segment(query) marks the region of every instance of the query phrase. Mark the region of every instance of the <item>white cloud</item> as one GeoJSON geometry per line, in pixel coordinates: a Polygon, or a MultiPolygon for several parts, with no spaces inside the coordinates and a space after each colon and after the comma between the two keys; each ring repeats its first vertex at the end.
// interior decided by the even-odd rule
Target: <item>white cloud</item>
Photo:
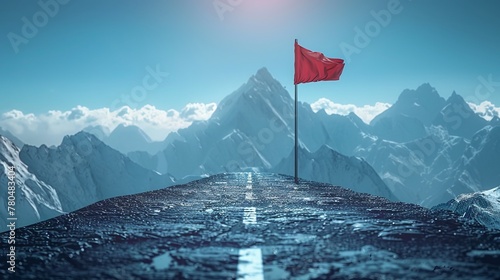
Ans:
{"type": "Polygon", "coordinates": [[[182,118],[187,120],[190,121],[207,120],[212,114],[215,110],[217,106],[215,103],[203,104],[205,103],[188,103],[183,109],[180,114],[182,118]]]}
{"type": "Polygon", "coordinates": [[[495,107],[495,105],[489,101],[483,101],[483,102],[479,104],[480,105],[470,102],[468,102],[468,103],[472,110],[478,114],[485,119],[489,121],[495,116],[500,117],[500,107],[495,107]]]}
{"type": "Polygon", "coordinates": [[[171,132],[183,128],[188,127],[193,121],[206,120],[210,117],[217,107],[215,103],[204,104],[200,103],[189,103],[180,112],[172,109],[165,111],[150,105],[146,105],[139,109],[135,109],[125,106],[113,111],[108,108],[95,109],[93,110],[82,106],[78,106],[68,111],[61,111],[53,110],[40,115],[26,114],[17,110],[12,110],[5,113],[0,116],[0,126],[8,130],[27,144],[36,145],[46,144],[47,145],[59,145],[65,135],[71,135],[80,131],[89,126],[103,126],[111,131],[120,124],[135,125],[139,127],[143,130],[154,140],[161,141],[171,132]]]}
{"type": "Polygon", "coordinates": [[[378,102],[373,105],[365,105],[361,107],[351,104],[339,104],[325,98],[322,98],[311,104],[312,111],[316,112],[324,108],[327,114],[332,114],[347,115],[352,112],[353,112],[363,120],[367,124],[376,116],[384,111],[390,107],[391,107],[391,104],[378,102]]]}

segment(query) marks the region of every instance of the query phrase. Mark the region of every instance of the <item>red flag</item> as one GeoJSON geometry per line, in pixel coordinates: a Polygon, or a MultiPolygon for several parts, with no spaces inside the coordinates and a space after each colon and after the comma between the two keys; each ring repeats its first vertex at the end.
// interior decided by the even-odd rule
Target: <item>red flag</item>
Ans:
{"type": "Polygon", "coordinates": [[[321,52],[314,52],[300,46],[296,40],[295,45],[295,69],[294,84],[322,81],[333,80],[339,80],[339,79],[344,67],[344,60],[342,59],[331,58],[325,57],[321,52]]]}

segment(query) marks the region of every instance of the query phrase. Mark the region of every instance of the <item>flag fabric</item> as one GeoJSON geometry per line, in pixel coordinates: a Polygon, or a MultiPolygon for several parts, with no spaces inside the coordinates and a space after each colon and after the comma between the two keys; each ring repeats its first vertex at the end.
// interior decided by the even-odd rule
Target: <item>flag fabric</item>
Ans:
{"type": "Polygon", "coordinates": [[[339,79],[344,67],[344,59],[331,58],[325,57],[321,52],[314,52],[300,46],[296,40],[295,45],[295,67],[294,84],[322,81],[333,80],[339,80],[339,79]]]}

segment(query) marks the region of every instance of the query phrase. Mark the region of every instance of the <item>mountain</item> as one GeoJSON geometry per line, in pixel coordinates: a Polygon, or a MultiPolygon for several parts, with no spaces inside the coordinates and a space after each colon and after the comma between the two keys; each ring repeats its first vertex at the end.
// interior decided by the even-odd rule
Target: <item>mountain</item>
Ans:
{"type": "Polygon", "coordinates": [[[489,125],[494,126],[500,126],[500,118],[496,116],[494,116],[490,121],[489,125]]]}
{"type": "Polygon", "coordinates": [[[249,138],[249,143],[257,148],[260,153],[268,156],[264,159],[272,165],[279,161],[284,153],[288,153],[292,146],[294,110],[293,101],[289,94],[279,82],[273,78],[266,68],[262,68],[243,85],[237,90],[222,100],[219,106],[213,115],[210,121],[218,123],[225,131],[229,130],[236,129],[249,138]]]}
{"type": "Polygon", "coordinates": [[[446,202],[457,197],[462,194],[484,191],[492,188],[500,184],[500,172],[497,171],[500,164],[500,127],[495,127],[487,126],[475,134],[463,153],[463,154],[451,167],[452,172],[440,183],[441,188],[441,192],[431,197],[424,201],[423,205],[428,206],[432,206],[446,202]]]}
{"type": "Polygon", "coordinates": [[[446,128],[450,134],[463,137],[469,139],[479,130],[488,125],[488,121],[487,121],[474,112],[461,96],[453,92],[446,102],[445,106],[444,106],[436,117],[433,122],[434,125],[440,125],[446,128]]]}
{"type": "Polygon", "coordinates": [[[322,134],[327,137],[311,137],[316,134],[308,135],[310,138],[315,138],[320,141],[314,145],[308,144],[308,150],[315,151],[324,145],[326,145],[343,154],[351,156],[355,154],[357,148],[361,145],[368,145],[376,139],[370,134],[371,128],[362,121],[358,116],[352,113],[346,116],[333,114],[328,116],[324,110],[321,110],[316,113],[316,123],[320,124],[315,126],[323,129],[322,134]]]}
{"type": "Polygon", "coordinates": [[[387,140],[401,143],[411,141],[427,136],[425,126],[416,118],[412,117],[402,114],[394,116],[378,119],[376,122],[372,121],[371,124],[373,133],[380,138],[387,140]]]}
{"type": "Polygon", "coordinates": [[[9,182],[15,182],[14,202],[15,216],[11,216],[18,218],[16,222],[16,227],[20,227],[36,223],[40,221],[46,220],[64,213],[56,190],[51,186],[40,180],[36,176],[29,172],[27,167],[21,160],[19,156],[19,148],[6,137],[0,135],[0,184],[2,188],[0,195],[0,215],[2,218],[0,222],[0,231],[8,230],[7,225],[9,221],[5,218],[9,217],[8,212],[8,190],[9,182]]]}
{"type": "Polygon", "coordinates": [[[7,138],[19,148],[22,148],[24,144],[24,142],[22,141],[14,135],[9,131],[4,129],[1,126],[0,129],[0,135],[4,136],[7,138]]]}
{"type": "Polygon", "coordinates": [[[72,211],[104,199],[112,197],[143,192],[166,187],[173,184],[173,179],[168,175],[161,175],[156,172],[146,169],[133,162],[126,156],[108,146],[91,134],[84,132],[80,132],[72,136],[66,136],[57,148],[49,148],[44,145],[37,147],[25,145],[20,153],[21,160],[26,163],[30,172],[36,174],[39,178],[53,186],[59,195],[64,211],[72,211]]]}
{"type": "Polygon", "coordinates": [[[422,204],[427,198],[439,195],[447,186],[443,183],[454,173],[456,162],[460,160],[468,144],[466,140],[460,137],[449,135],[446,130],[440,127],[432,127],[428,129],[429,136],[408,142],[404,143],[400,143],[379,139],[368,146],[364,146],[357,151],[357,155],[364,158],[377,172],[391,190],[401,201],[418,204],[422,204]]]}
{"type": "MultiPolygon", "coordinates": [[[[191,126],[169,135],[166,140],[167,145],[165,149],[156,155],[153,161],[159,159],[165,159],[168,170],[158,170],[162,173],[167,171],[177,178],[193,175],[210,174],[243,170],[249,167],[269,168],[281,160],[293,147],[293,101],[286,90],[270,75],[266,68],[261,69],[237,90],[222,100],[209,120],[193,122],[191,126]]],[[[146,162],[142,161],[142,165],[146,166],[146,162]]]]}
{"type": "Polygon", "coordinates": [[[152,140],[142,129],[137,126],[133,125],[128,125],[120,124],[106,137],[100,139],[109,146],[117,150],[126,155],[131,152],[140,151],[144,151],[150,154],[154,154],[161,150],[165,147],[165,143],[152,140]]]}
{"type": "Polygon", "coordinates": [[[445,102],[443,98],[439,96],[436,90],[428,84],[423,84],[415,90],[406,89],[400,95],[396,103],[373,119],[370,123],[373,133],[383,139],[398,142],[406,142],[427,136],[425,127],[430,125],[443,107],[445,102]]]}
{"type": "MultiPolygon", "coordinates": [[[[155,166],[160,173],[168,172],[177,178],[194,175],[213,174],[224,172],[239,171],[254,167],[263,170],[270,169],[288,156],[294,145],[294,102],[284,87],[270,74],[266,68],[262,68],[238,89],[222,100],[209,120],[195,122],[189,127],[170,134],[165,141],[167,145],[163,151],[152,156],[141,153],[129,154],[135,161],[148,168],[155,166]]],[[[308,103],[298,103],[299,122],[299,142],[310,151],[315,151],[325,144],[346,154],[352,154],[359,142],[367,140],[367,135],[363,131],[366,127],[356,115],[345,116],[327,115],[323,110],[315,114],[308,103]]]]}
{"type": "MultiPolygon", "coordinates": [[[[353,113],[343,116],[334,114],[329,115],[323,110],[314,113],[308,103],[298,103],[299,143],[306,153],[313,154],[327,146],[339,153],[347,156],[362,157],[371,165],[392,193],[402,201],[429,206],[448,201],[451,197],[444,195],[447,189],[460,184],[454,178],[467,170],[466,164],[462,163],[473,134],[488,124],[485,120],[472,112],[469,107],[458,94],[454,93],[445,101],[430,84],[424,84],[414,90],[404,90],[393,106],[379,115],[368,125],[353,113]],[[454,129],[457,106],[462,106],[467,118],[462,121],[463,127],[458,130],[454,129]],[[446,110],[456,110],[452,115],[446,110]]],[[[284,87],[263,67],[238,89],[222,100],[210,120],[194,122],[191,126],[168,135],[164,143],[166,148],[154,154],[142,150],[128,153],[131,159],[142,166],[164,174],[168,172],[177,178],[192,178],[225,172],[239,171],[251,169],[262,170],[274,170],[283,160],[289,157],[294,145],[294,101],[284,87]]],[[[500,184],[495,175],[487,173],[493,183],[500,184]]],[[[304,178],[313,178],[309,170],[302,172],[304,178]]],[[[461,191],[472,192],[474,188],[466,187],[461,191]]],[[[499,122],[494,118],[488,123],[499,122]]],[[[485,186],[475,188],[483,190],[485,186]]]]}
{"type": "Polygon", "coordinates": [[[416,119],[425,126],[429,126],[434,120],[434,119],[445,105],[445,99],[441,97],[437,91],[430,84],[426,83],[420,86],[415,90],[405,89],[400,95],[397,101],[389,108],[374,118],[371,122],[372,126],[381,120],[381,119],[398,117],[403,115],[407,117],[416,119]]]}
{"type": "Polygon", "coordinates": [[[396,142],[379,139],[378,140],[358,151],[358,156],[362,157],[374,168],[385,183],[398,199],[402,201],[418,204],[421,200],[420,193],[422,188],[421,185],[422,179],[421,174],[425,167],[423,163],[415,157],[412,150],[407,147],[404,143],[396,143],[396,142]]]}
{"type": "MultiPolygon", "coordinates": [[[[404,90],[395,104],[372,120],[370,132],[378,138],[376,142],[364,142],[359,145],[354,155],[364,157],[375,169],[384,181],[400,200],[430,207],[447,201],[460,194],[488,189],[500,184],[500,180],[494,171],[488,171],[498,165],[498,152],[491,148],[486,152],[481,152],[484,147],[475,146],[473,138],[485,139],[485,132],[479,132],[489,124],[496,126],[499,120],[492,118],[489,122],[474,112],[461,96],[455,92],[446,100],[439,96],[436,90],[426,83],[415,90],[404,90]]],[[[491,135],[486,142],[494,143],[497,136],[491,135]]]]}
{"type": "MultiPolygon", "coordinates": [[[[325,145],[312,154],[303,148],[299,149],[299,177],[309,180],[327,183],[344,187],[357,192],[366,193],[383,197],[393,201],[397,201],[397,199],[377,174],[375,170],[364,160],[356,157],[347,157],[337,152],[325,145]]],[[[272,169],[272,172],[289,175],[294,175],[294,153],[292,152],[289,156],[281,161],[277,166],[272,169]]]]}
{"type": "Polygon", "coordinates": [[[500,176],[497,169],[500,164],[500,127],[487,126],[475,134],[471,139],[454,135],[447,129],[441,126],[431,126],[427,128],[428,136],[408,142],[402,143],[380,139],[370,144],[359,147],[355,155],[362,157],[372,166],[395,195],[401,201],[413,203],[429,207],[446,202],[461,194],[475,192],[490,189],[500,184],[500,176]]]}
{"type": "Polygon", "coordinates": [[[456,213],[466,219],[468,219],[483,225],[494,230],[500,230],[500,186],[492,189],[485,191],[459,195],[456,199],[453,199],[446,203],[438,205],[433,209],[439,209],[448,210],[456,213]]]}
{"type": "Polygon", "coordinates": [[[92,125],[84,128],[82,131],[92,134],[102,141],[106,140],[109,136],[111,132],[110,131],[108,128],[101,125],[97,125],[93,126],[92,125]]]}

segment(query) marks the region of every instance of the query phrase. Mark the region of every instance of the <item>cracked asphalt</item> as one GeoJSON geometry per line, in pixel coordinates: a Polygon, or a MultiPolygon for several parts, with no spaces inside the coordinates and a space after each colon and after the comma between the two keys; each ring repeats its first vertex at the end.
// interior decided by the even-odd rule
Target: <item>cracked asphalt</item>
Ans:
{"type": "Polygon", "coordinates": [[[272,174],[252,173],[228,173],[214,176],[187,184],[146,193],[109,199],[57,218],[16,230],[16,273],[8,273],[5,259],[8,233],[1,234],[3,248],[0,266],[1,279],[431,279],[500,279],[500,232],[491,232],[480,226],[463,222],[454,214],[429,210],[415,205],[391,202],[385,199],[325,184],[302,181],[297,186],[291,177],[272,174]]]}

